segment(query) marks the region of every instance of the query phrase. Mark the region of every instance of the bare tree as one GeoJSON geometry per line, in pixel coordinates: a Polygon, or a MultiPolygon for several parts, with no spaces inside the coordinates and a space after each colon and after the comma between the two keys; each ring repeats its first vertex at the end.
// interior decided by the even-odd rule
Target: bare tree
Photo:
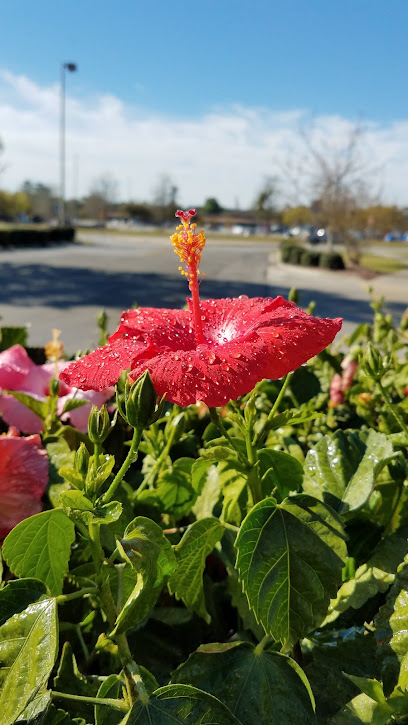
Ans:
{"type": "Polygon", "coordinates": [[[351,261],[357,263],[361,255],[361,242],[353,229],[353,225],[356,209],[372,205],[378,200],[379,190],[374,188],[375,183],[379,178],[379,169],[373,167],[363,150],[364,132],[361,124],[356,124],[333,142],[326,139],[322,133],[312,128],[302,129],[300,133],[303,152],[298,151],[294,160],[289,161],[286,171],[286,178],[292,181],[292,187],[296,194],[298,204],[304,202],[306,198],[313,200],[311,206],[314,216],[315,223],[326,228],[329,246],[337,242],[345,245],[351,261]]]}
{"type": "Polygon", "coordinates": [[[92,185],[88,197],[85,199],[82,211],[83,216],[105,221],[116,199],[117,195],[118,181],[109,173],[105,173],[95,180],[92,185]]]}
{"type": "Polygon", "coordinates": [[[261,187],[254,202],[254,210],[257,218],[260,223],[269,224],[276,218],[277,208],[277,199],[279,194],[278,189],[278,179],[274,176],[267,176],[264,179],[261,187]]]}
{"type": "Polygon", "coordinates": [[[157,221],[160,223],[173,219],[177,206],[177,198],[178,188],[168,174],[162,174],[159,178],[158,182],[153,192],[153,203],[156,207],[156,213],[157,221]]]}

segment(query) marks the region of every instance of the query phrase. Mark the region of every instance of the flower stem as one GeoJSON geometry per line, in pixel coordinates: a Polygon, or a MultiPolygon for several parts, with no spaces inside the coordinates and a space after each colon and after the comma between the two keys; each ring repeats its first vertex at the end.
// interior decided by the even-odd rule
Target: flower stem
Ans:
{"type": "Polygon", "coordinates": [[[268,431],[270,422],[271,422],[277,410],[285,392],[288,385],[294,373],[293,372],[286,374],[283,384],[268,416],[263,426],[260,430],[255,437],[254,442],[253,440],[254,445],[258,445],[264,438],[268,431]]]}
{"type": "Polygon", "coordinates": [[[261,641],[256,646],[254,651],[255,655],[260,656],[262,653],[265,647],[269,644],[272,639],[271,635],[266,634],[265,635],[261,641]]]}
{"type": "Polygon", "coordinates": [[[125,460],[117,474],[102,498],[103,503],[107,503],[111,500],[128,469],[134,460],[135,454],[138,450],[143,430],[142,428],[135,428],[134,430],[130,448],[125,460]]]}
{"type": "Polygon", "coordinates": [[[249,467],[247,458],[245,457],[235,443],[233,438],[229,434],[223,423],[222,419],[219,414],[217,408],[213,407],[209,408],[210,417],[212,421],[218,428],[221,433],[226,439],[229,443],[232,449],[236,452],[239,459],[242,464],[247,468],[249,467]]]}
{"type": "Polygon", "coordinates": [[[397,406],[393,405],[393,404],[381,381],[377,380],[376,382],[381,392],[385,402],[386,406],[393,417],[401,429],[408,441],[408,430],[407,426],[404,422],[397,410],[397,406]]]}
{"type": "Polygon", "coordinates": [[[52,699],[60,700],[61,699],[69,700],[79,702],[87,703],[91,705],[95,705],[107,706],[113,709],[123,712],[128,712],[129,708],[125,701],[111,698],[104,698],[92,697],[69,694],[57,691],[52,691],[51,694],[52,699]]]}
{"type": "Polygon", "coordinates": [[[80,598],[88,594],[96,593],[98,589],[89,587],[87,588],[83,588],[78,590],[71,593],[59,595],[56,598],[56,604],[63,604],[70,601],[80,598]]]}
{"type": "MultiPolygon", "coordinates": [[[[117,616],[117,611],[110,588],[109,579],[106,573],[105,560],[105,555],[100,542],[100,530],[98,525],[91,522],[89,525],[89,531],[93,561],[94,561],[95,571],[99,587],[99,591],[102,607],[107,617],[110,629],[114,629],[117,616]]],[[[117,646],[119,655],[125,678],[128,698],[130,703],[134,703],[138,695],[142,704],[146,704],[149,700],[149,696],[144,685],[139,668],[133,660],[125,632],[113,636],[117,646]]]]}

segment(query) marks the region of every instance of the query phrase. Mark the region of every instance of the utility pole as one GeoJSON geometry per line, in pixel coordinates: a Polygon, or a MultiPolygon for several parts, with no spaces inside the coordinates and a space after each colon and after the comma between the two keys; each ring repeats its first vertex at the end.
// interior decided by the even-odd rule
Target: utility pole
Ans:
{"type": "Polygon", "coordinates": [[[58,221],[60,226],[65,226],[65,146],[66,142],[65,137],[66,126],[65,115],[65,77],[66,71],[73,72],[77,70],[77,64],[70,62],[61,63],[60,90],[60,189],[58,215],[58,221]]]}

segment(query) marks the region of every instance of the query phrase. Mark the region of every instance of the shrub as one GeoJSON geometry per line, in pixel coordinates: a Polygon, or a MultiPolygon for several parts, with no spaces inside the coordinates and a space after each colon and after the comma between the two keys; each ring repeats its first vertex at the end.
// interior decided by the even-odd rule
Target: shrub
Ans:
{"type": "Polygon", "coordinates": [[[0,247],[21,247],[44,246],[50,243],[71,242],[75,239],[75,229],[72,227],[53,227],[55,228],[43,229],[21,228],[0,230],[0,247]]]}
{"type": "Polygon", "coordinates": [[[300,264],[303,266],[310,266],[315,267],[319,266],[320,254],[321,253],[309,250],[303,250],[300,259],[300,264]]]}
{"type": "Polygon", "coordinates": [[[337,253],[321,253],[320,256],[319,265],[320,267],[335,270],[341,270],[345,269],[345,265],[343,259],[341,255],[337,253]]]}

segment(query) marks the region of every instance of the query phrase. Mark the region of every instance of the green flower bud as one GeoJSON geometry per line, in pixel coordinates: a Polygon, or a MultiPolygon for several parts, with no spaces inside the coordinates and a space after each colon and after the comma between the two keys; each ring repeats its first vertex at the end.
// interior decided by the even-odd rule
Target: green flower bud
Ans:
{"type": "Polygon", "coordinates": [[[384,366],[383,361],[378,351],[374,348],[370,342],[368,342],[365,352],[363,356],[361,365],[366,375],[377,381],[381,380],[381,379],[386,371],[386,367],[384,366]]]}
{"type": "Polygon", "coordinates": [[[86,476],[88,469],[90,455],[85,445],[82,441],[80,445],[75,454],[75,470],[84,477],[86,476]]]}
{"type": "Polygon", "coordinates": [[[158,419],[162,413],[164,402],[164,397],[157,406],[157,396],[148,369],[133,383],[126,382],[125,389],[125,405],[124,416],[127,421],[132,427],[145,429],[158,419]]]}
{"type": "Polygon", "coordinates": [[[50,395],[53,397],[58,397],[59,392],[60,388],[60,383],[58,379],[53,377],[50,381],[49,385],[50,395]]]}
{"type": "Polygon", "coordinates": [[[289,292],[288,295],[288,300],[295,303],[297,306],[299,302],[299,293],[297,289],[298,288],[292,287],[289,292]]]}
{"type": "Polygon", "coordinates": [[[247,402],[244,411],[244,417],[246,422],[249,427],[251,427],[256,417],[256,412],[255,397],[252,395],[247,402]]]}
{"type": "Polygon", "coordinates": [[[91,441],[95,444],[100,444],[104,442],[111,429],[110,421],[106,406],[102,406],[100,409],[96,406],[92,406],[92,407],[88,422],[88,434],[91,441]]]}

